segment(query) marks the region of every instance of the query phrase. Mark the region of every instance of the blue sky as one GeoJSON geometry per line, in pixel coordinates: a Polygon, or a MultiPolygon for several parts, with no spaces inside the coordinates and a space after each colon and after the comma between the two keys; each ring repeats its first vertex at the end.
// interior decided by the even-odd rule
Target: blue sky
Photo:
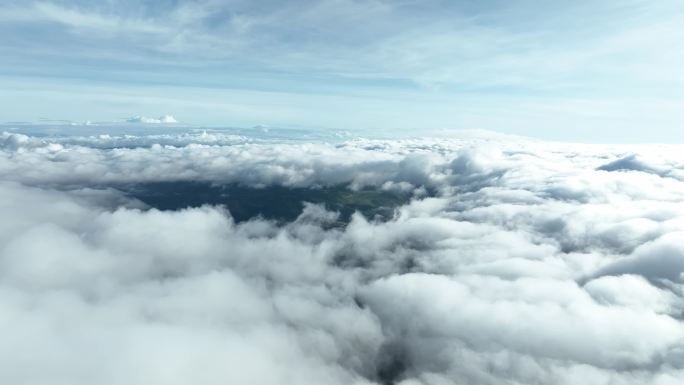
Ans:
{"type": "Polygon", "coordinates": [[[182,122],[216,126],[274,126],[373,130],[380,129],[406,133],[437,129],[484,129],[551,139],[606,142],[684,141],[684,4],[678,1],[370,1],[20,1],[0,0],[0,121],[36,121],[42,119],[109,121],[134,115],[157,116],[170,113],[182,122]]]}

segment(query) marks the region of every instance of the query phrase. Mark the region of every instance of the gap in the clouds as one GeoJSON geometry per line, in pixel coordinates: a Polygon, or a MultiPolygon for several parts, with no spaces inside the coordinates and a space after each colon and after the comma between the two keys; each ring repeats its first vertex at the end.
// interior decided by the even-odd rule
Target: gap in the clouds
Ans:
{"type": "Polygon", "coordinates": [[[149,182],[112,186],[128,196],[139,200],[151,207],[161,210],[175,210],[206,205],[221,205],[227,207],[236,222],[242,222],[256,217],[286,222],[295,220],[302,212],[305,202],[324,205],[327,210],[339,212],[338,225],[343,225],[349,222],[354,212],[359,212],[369,219],[387,220],[391,218],[395,208],[408,202],[411,198],[411,194],[407,193],[374,189],[352,190],[344,186],[338,186],[314,188],[294,188],[279,186],[271,186],[259,188],[249,187],[236,184],[220,184],[192,181],[174,181],[172,182],[149,182]]]}
{"type": "Polygon", "coordinates": [[[382,385],[392,385],[397,383],[404,374],[410,365],[406,348],[400,341],[388,341],[381,347],[376,364],[377,365],[376,374],[377,378],[382,385]]]}

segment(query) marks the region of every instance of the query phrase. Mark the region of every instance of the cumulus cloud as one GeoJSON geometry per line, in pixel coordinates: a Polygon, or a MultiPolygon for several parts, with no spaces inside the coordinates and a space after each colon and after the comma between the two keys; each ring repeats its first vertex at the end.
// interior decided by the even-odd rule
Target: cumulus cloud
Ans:
{"type": "Polygon", "coordinates": [[[676,148],[573,145],[535,142],[517,138],[448,137],[404,140],[286,141],[202,131],[120,136],[42,135],[6,131],[0,140],[0,324],[6,332],[0,347],[0,379],[3,383],[138,384],[233,383],[292,384],[675,384],[684,381],[683,281],[684,183],[677,176],[683,165],[676,148]],[[285,224],[257,217],[237,224],[226,207],[208,205],[172,211],[155,210],[118,189],[118,185],[155,181],[202,181],[218,185],[234,183],[253,188],[342,186],[352,192],[366,189],[407,191],[414,197],[385,221],[354,214],[345,226],[334,226],[340,215],[326,206],[307,203],[298,218],[285,224]],[[631,155],[648,163],[650,172],[629,160],[631,155]]]}
{"type": "Polygon", "coordinates": [[[173,116],[169,115],[164,115],[158,118],[150,118],[142,116],[137,116],[131,117],[126,119],[127,122],[132,123],[156,124],[162,124],[179,123],[173,116]]]}

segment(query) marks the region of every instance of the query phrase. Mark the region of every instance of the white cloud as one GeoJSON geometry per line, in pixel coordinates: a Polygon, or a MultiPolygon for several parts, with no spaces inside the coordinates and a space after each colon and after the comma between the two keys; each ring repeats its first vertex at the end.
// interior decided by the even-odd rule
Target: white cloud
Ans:
{"type": "Polygon", "coordinates": [[[378,140],[358,139],[335,143],[272,139],[255,130],[252,137],[214,131],[175,131],[174,125],[147,135],[29,135],[7,131],[0,139],[0,324],[7,332],[0,347],[0,381],[9,383],[136,384],[226,383],[361,384],[525,384],[529,383],[672,384],[684,381],[684,325],[681,321],[684,213],[684,182],[678,176],[684,162],[679,146],[596,146],[547,143],[507,137],[378,140]],[[346,227],[332,226],[340,215],[308,203],[297,220],[280,224],[258,218],[236,224],[225,208],[206,206],[175,211],[155,211],[107,185],[173,180],[295,187],[345,186],[414,190],[417,198],[398,208],[392,220],[377,221],[355,214],[346,227]]]}
{"type": "Polygon", "coordinates": [[[127,122],[132,123],[158,124],[162,124],[179,123],[173,116],[169,115],[164,115],[158,118],[149,118],[142,116],[137,116],[131,117],[126,119],[127,122]]]}

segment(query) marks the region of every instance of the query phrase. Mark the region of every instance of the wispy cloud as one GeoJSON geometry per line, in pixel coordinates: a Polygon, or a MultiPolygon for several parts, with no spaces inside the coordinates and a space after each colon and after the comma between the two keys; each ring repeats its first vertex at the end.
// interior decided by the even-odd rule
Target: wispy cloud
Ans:
{"type": "MultiPolygon", "coordinates": [[[[7,60],[0,65],[0,71],[12,76],[78,78],[91,84],[123,81],[143,87],[157,84],[306,94],[311,91],[349,97],[372,94],[376,98],[394,98],[399,94],[408,94],[421,115],[430,115],[429,100],[438,99],[456,106],[482,99],[492,110],[521,109],[530,104],[546,103],[549,108],[563,109],[568,100],[576,105],[617,103],[623,111],[620,121],[606,127],[614,132],[635,118],[630,106],[642,101],[644,108],[657,110],[659,103],[677,103],[682,99],[680,67],[684,66],[684,52],[678,43],[684,34],[684,14],[675,1],[657,2],[630,1],[617,4],[593,1],[565,3],[551,7],[532,2],[518,4],[454,2],[364,2],[333,0],[312,2],[275,2],[213,1],[84,3],[75,1],[16,3],[2,6],[3,31],[0,48],[7,60]]],[[[677,116],[663,109],[650,116],[664,133],[681,123],[677,116]]],[[[474,120],[473,126],[503,130],[518,130],[517,126],[474,120]]],[[[334,126],[348,124],[341,114],[332,114],[327,121],[317,120],[315,124],[334,126]]],[[[397,109],[404,120],[420,125],[421,119],[397,109]]],[[[459,124],[453,116],[445,116],[443,126],[459,124]]],[[[563,116],[583,126],[582,117],[563,116]]],[[[376,122],[367,118],[361,123],[368,128],[376,122]]],[[[283,124],[304,123],[284,118],[283,124]]],[[[537,122],[532,118],[526,122],[533,127],[537,122]]],[[[223,119],[217,111],[215,124],[223,119]]]]}

